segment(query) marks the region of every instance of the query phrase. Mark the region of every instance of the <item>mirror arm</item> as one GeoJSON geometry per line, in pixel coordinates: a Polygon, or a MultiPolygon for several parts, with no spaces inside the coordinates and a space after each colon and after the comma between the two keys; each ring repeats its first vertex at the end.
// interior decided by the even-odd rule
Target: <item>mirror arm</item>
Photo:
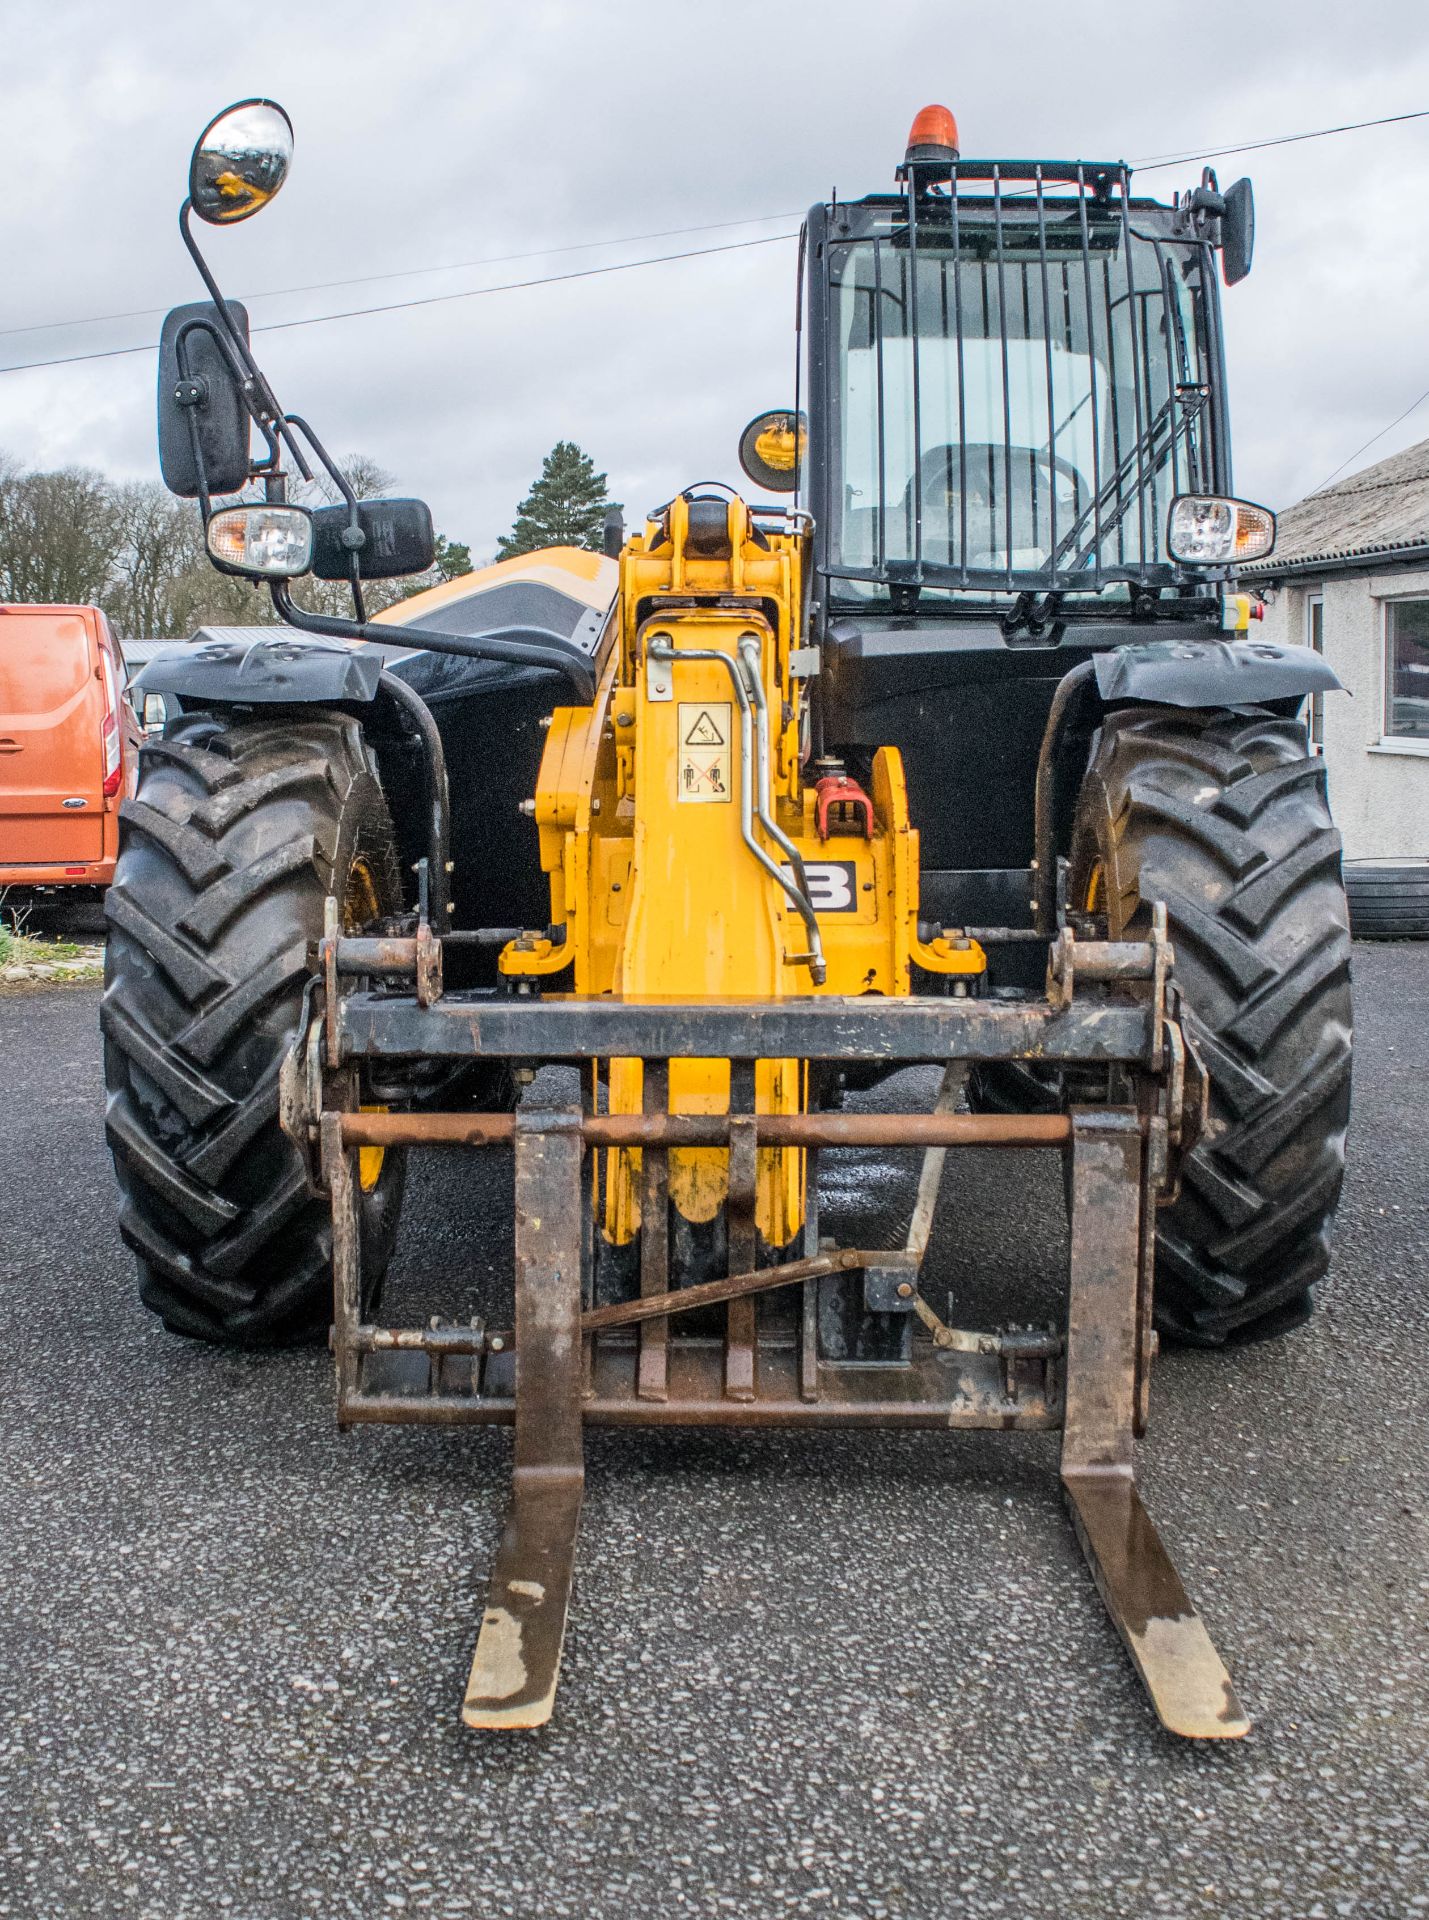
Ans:
{"type": "MultiPolygon", "coordinates": [[[[229,333],[205,318],[197,317],[181,327],[175,342],[175,350],[181,376],[186,379],[192,378],[187,362],[187,343],[189,335],[196,331],[206,334],[228,362],[230,370],[239,381],[244,404],[267,444],[269,459],[251,471],[257,474],[268,473],[281,475],[281,450],[271,422],[256,409],[247,390],[248,376],[244,362],[236,353],[229,333]]],[[[197,469],[202,485],[201,498],[205,525],[212,509],[196,421],[190,408],[190,430],[197,469]]]]}
{"type": "Polygon", "coordinates": [[[516,665],[541,667],[564,674],[574,687],[582,704],[589,704],[595,696],[595,669],[590,657],[566,637],[544,628],[522,625],[500,629],[479,638],[432,632],[418,627],[358,622],[309,612],[294,603],[288,581],[270,581],[270,594],[280,618],[299,630],[326,636],[474,659],[487,659],[516,665]]]}
{"type": "Polygon", "coordinates": [[[339,490],[348,508],[348,538],[345,543],[348,549],[349,578],[358,623],[365,623],[366,617],[360,570],[360,553],[367,540],[361,526],[358,500],[353,487],[304,417],[289,414],[288,423],[303,434],[323,467],[339,490]]]}
{"type": "Polygon", "coordinates": [[[346,502],[355,522],[357,503],[357,498],[351,484],[328,453],[325,447],[304,417],[288,414],[284,417],[289,426],[301,432],[321,465],[328,474],[346,502]]]}
{"type": "MultiPolygon", "coordinates": [[[[199,486],[198,498],[203,526],[207,527],[212,511],[211,497],[197,416],[197,406],[188,406],[186,410],[191,449],[199,486]]],[[[191,331],[200,330],[208,334],[223,353],[227,344],[223,336],[206,322],[196,319],[181,328],[175,342],[175,356],[181,379],[187,382],[194,380],[188,362],[187,341],[191,331]]]]}
{"type": "MultiPolygon", "coordinates": [[[[220,315],[226,316],[226,305],[224,297],[191,230],[190,217],[192,210],[192,200],[186,197],[180,207],[179,220],[181,236],[206,288],[220,315]]],[[[241,356],[245,358],[241,341],[237,345],[241,356]]]]}
{"type": "Polygon", "coordinates": [[[272,448],[271,460],[278,460],[275,433],[285,444],[304,480],[311,482],[313,476],[297,440],[288,427],[286,417],[246,342],[229,325],[226,301],[191,230],[192,200],[186,197],[181,206],[179,220],[182,239],[215,306],[219,328],[212,330],[235,371],[240,372],[245,405],[272,448]]]}

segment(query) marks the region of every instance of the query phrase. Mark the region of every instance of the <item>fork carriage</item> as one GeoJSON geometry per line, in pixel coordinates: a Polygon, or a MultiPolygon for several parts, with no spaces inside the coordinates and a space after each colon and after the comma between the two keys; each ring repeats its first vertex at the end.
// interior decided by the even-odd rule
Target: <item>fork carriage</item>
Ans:
{"type": "Polygon", "coordinates": [[[307,1150],[333,1209],[337,1409],[339,1424],[515,1424],[515,1479],[462,1715],[475,1728],[534,1727],[551,1716],[583,1493],[583,1425],[1062,1429],[1061,1481],[1098,1586],[1164,1725],[1185,1737],[1235,1738],[1248,1728],[1229,1679],[1140,1500],[1132,1442],[1145,1428],[1152,1356],[1151,1291],[1155,1204],[1174,1192],[1178,1163],[1198,1130],[1205,1086],[1178,1024],[1163,913],[1145,942],[1057,941],[1045,1000],[814,998],[719,1005],[442,993],[431,934],[381,943],[341,937],[331,916],[322,955],[325,1005],[299,1037],[284,1072],[283,1125],[307,1150]],[[381,1326],[363,1314],[358,1154],[398,1146],[514,1151],[515,1325],[381,1326]],[[1060,1152],[1066,1165],[1070,1236],[1065,1324],[1040,1331],[973,1332],[944,1324],[919,1287],[945,1152],[968,1147],[1060,1152]],[[582,1105],[539,1107],[527,1093],[514,1113],[357,1111],[358,1065],[414,1059],[582,1065],[582,1105]],[[854,1145],[920,1147],[923,1173],[907,1243],[890,1249],[837,1248],[819,1236],[816,1199],[819,1151],[854,1145]],[[753,1062],[773,1056],[828,1063],[937,1064],[945,1071],[930,1113],[754,1112],[753,1062]],[[728,1162],[727,1273],[683,1287],[672,1273],[662,1197],[671,1150],[720,1149],[728,1162]],[[596,1204],[606,1155],[639,1148],[643,1210],[637,1294],[598,1305],[595,1295],[596,1204]],[[1059,1065],[1104,1095],[1050,1115],[975,1115],[952,1110],[968,1068],[1007,1060],[1059,1065]],[[809,1205],[796,1256],[765,1265],[753,1216],[758,1155],[771,1147],[807,1153],[809,1205]],[[664,1110],[669,1060],[717,1057],[733,1062],[729,1112],[685,1115],[664,1110]],[[838,1353],[836,1302],[861,1280],[861,1309],[892,1330],[886,1360],[851,1362],[838,1353]],[[645,1062],[643,1113],[596,1112],[591,1064],[618,1058],[645,1062]]]}

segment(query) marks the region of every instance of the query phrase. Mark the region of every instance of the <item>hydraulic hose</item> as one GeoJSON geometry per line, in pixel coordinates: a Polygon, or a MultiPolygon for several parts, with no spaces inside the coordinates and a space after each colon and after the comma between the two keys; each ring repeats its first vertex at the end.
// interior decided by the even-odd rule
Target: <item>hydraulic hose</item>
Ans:
{"type": "Polygon", "coordinates": [[[1050,940],[1056,932],[1057,859],[1054,836],[1055,761],[1061,733],[1072,702],[1093,675],[1095,663],[1089,658],[1070,670],[1058,683],[1048,715],[1037,760],[1034,804],[1035,870],[1034,908],[1037,933],[1050,940]]]}
{"type": "Polygon", "coordinates": [[[433,714],[419,695],[399,677],[384,670],[378,679],[381,690],[400,709],[419,742],[423,755],[428,813],[429,906],[432,921],[439,937],[448,932],[450,885],[450,808],[448,778],[443,745],[433,714]]]}

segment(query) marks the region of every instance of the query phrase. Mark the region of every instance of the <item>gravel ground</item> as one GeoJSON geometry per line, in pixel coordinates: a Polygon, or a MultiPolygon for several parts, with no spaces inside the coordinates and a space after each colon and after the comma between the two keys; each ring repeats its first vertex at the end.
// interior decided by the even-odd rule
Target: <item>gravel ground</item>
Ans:
{"type": "MultiPolygon", "coordinates": [[[[1337,1263],[1314,1326],[1272,1347],[1163,1360],[1142,1465],[1147,1495],[1256,1724],[1242,1745],[1195,1750],[1160,1734],[1099,1604],[1060,1507],[1047,1437],[592,1435],[576,1597],[557,1721],[539,1736],[465,1735],[456,1716],[507,1483],[507,1436],[334,1431],[325,1355],[225,1356],[170,1338],[138,1308],[103,1153],[95,990],[32,991],[0,1000],[0,1270],[6,1283],[0,1414],[7,1489],[0,1560],[0,1915],[267,1919],[361,1915],[864,1916],[1407,1916],[1428,1908],[1429,1399],[1429,1221],[1419,1097],[1429,1061],[1429,967],[1423,947],[1359,947],[1355,1137],[1337,1263]]],[[[1064,1240],[1054,1170],[1013,1157],[957,1159],[936,1250],[968,1316],[1046,1313],[1064,1240]]],[[[450,1296],[499,1282],[511,1234],[501,1183],[435,1157],[413,1167],[395,1295],[414,1312],[423,1262],[450,1296]]],[[[847,1241],[901,1227],[911,1176],[851,1154],[829,1169],[829,1225],[847,1241]]],[[[927,1100],[927,1079],[905,1077],[904,1097],[927,1100]]]]}

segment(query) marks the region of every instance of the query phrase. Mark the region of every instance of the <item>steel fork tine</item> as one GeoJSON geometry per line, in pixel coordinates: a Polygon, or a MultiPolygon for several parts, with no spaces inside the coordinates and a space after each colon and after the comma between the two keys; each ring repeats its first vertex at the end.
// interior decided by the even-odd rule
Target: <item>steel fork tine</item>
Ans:
{"type": "Polygon", "coordinates": [[[1133,1452],[1139,1348],[1147,1336],[1139,1309],[1144,1139],[1138,1114],[1129,1109],[1073,1110],[1070,1271],[1061,1475],[1077,1533],[1100,1593],[1166,1729],[1187,1738],[1239,1738],[1250,1729],[1231,1681],[1142,1503],[1134,1478],[1133,1452]]]}
{"type": "Polygon", "coordinates": [[[516,1262],[516,1350],[515,1461],[511,1496],[462,1712],[463,1723],[476,1729],[533,1728],[548,1721],[553,1709],[565,1631],[583,1486],[581,1288],[582,1213],[580,1111],[542,1111],[518,1111],[515,1139],[516,1262]]]}

